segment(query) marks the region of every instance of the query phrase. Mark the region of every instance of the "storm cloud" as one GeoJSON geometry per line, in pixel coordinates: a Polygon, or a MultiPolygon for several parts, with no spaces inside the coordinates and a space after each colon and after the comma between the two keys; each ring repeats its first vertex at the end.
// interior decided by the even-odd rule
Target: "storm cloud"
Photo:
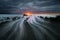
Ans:
{"type": "Polygon", "coordinates": [[[50,0],[46,1],[35,1],[29,2],[22,4],[23,5],[19,8],[23,10],[24,9],[25,9],[29,10],[27,9],[34,11],[53,11],[51,12],[56,11],[58,11],[56,12],[60,11],[60,7],[59,3],[58,3],[54,1],[50,1],[52,0],[48,1],[50,0]]]}
{"type": "Polygon", "coordinates": [[[56,12],[60,12],[60,0],[0,0],[0,13],[19,13],[17,12],[23,10],[21,11],[25,10],[36,11],[45,11],[50,12],[48,11],[54,12],[52,11],[56,12]]]}

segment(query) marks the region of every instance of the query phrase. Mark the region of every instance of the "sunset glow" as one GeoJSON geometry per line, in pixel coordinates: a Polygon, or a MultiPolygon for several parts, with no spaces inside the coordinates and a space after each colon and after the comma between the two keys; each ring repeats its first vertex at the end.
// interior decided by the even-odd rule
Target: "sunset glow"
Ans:
{"type": "Polygon", "coordinates": [[[27,16],[31,16],[32,13],[30,12],[26,12],[25,15],[27,16]]]}

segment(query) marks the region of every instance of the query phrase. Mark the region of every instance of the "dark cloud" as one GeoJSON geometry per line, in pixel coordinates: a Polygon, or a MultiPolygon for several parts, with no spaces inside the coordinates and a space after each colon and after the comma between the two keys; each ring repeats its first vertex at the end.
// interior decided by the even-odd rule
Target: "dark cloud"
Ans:
{"type": "Polygon", "coordinates": [[[0,0],[0,13],[15,13],[19,11],[20,10],[25,10],[38,11],[53,11],[51,12],[55,11],[59,12],[60,10],[60,0],[0,0]]]}
{"type": "Polygon", "coordinates": [[[59,12],[60,10],[60,6],[57,1],[57,4],[56,1],[51,1],[53,0],[48,1],[50,0],[46,1],[45,0],[43,1],[36,1],[28,2],[21,5],[24,5],[20,7],[20,9],[24,10],[22,9],[27,9],[28,10],[29,9],[33,11],[49,11],[47,12],[51,11],[50,12],[56,11],[54,12],[59,12]]]}

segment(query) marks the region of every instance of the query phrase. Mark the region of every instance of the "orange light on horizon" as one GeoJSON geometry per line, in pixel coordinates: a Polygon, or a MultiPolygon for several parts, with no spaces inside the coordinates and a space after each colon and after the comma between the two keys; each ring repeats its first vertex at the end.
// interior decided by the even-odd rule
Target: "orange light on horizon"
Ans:
{"type": "Polygon", "coordinates": [[[25,15],[27,16],[31,16],[33,14],[30,12],[26,12],[25,15]]]}

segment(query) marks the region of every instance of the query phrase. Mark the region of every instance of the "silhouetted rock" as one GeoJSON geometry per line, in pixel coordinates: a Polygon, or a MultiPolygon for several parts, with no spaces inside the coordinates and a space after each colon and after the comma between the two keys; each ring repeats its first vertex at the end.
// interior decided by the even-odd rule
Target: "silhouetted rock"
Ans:
{"type": "Polygon", "coordinates": [[[45,17],[45,20],[47,20],[51,22],[60,22],[60,16],[55,16],[57,17],[45,17]]]}
{"type": "Polygon", "coordinates": [[[43,16],[40,16],[40,18],[43,18],[43,16]]]}
{"type": "Polygon", "coordinates": [[[8,16],[7,19],[10,19],[8,16]]]}
{"type": "Polygon", "coordinates": [[[60,22],[60,16],[58,16],[55,18],[55,22],[60,22]]]}

